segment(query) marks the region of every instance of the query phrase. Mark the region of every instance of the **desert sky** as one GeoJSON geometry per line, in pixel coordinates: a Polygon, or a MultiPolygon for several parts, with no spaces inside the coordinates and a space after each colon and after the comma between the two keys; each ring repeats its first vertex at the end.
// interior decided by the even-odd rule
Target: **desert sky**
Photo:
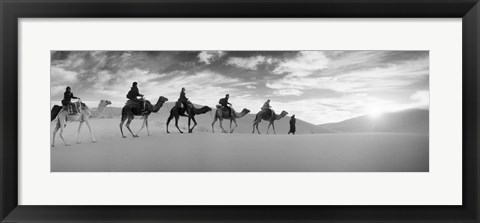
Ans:
{"type": "Polygon", "coordinates": [[[237,110],[244,108],[257,112],[266,100],[270,98],[272,108],[279,113],[283,109],[312,124],[336,122],[366,114],[375,114],[412,108],[429,108],[429,51],[424,51],[51,51],[51,104],[59,104],[66,86],[70,86],[75,96],[79,97],[90,106],[95,107],[100,99],[107,99],[113,102],[113,107],[121,107],[127,99],[126,95],[134,81],[138,82],[139,90],[147,99],[155,102],[159,96],[165,96],[171,101],[177,101],[181,87],[186,87],[187,97],[194,103],[213,107],[224,94],[230,94],[230,101],[237,110]]]}

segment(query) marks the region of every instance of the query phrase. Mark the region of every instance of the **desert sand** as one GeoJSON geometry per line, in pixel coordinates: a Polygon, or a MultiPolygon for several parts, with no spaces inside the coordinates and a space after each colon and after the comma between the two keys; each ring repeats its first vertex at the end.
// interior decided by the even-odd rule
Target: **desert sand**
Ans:
{"type": "MultiPolygon", "coordinates": [[[[97,142],[92,144],[87,127],[83,128],[80,135],[81,144],[75,144],[78,123],[68,123],[63,136],[72,146],[65,146],[57,136],[56,146],[51,149],[51,172],[109,172],[113,171],[126,172],[199,172],[205,171],[214,172],[332,172],[419,172],[429,171],[428,134],[390,133],[328,133],[287,135],[281,134],[273,135],[244,133],[226,134],[217,131],[214,135],[209,128],[211,123],[210,116],[205,114],[193,134],[180,134],[171,123],[170,134],[165,133],[164,115],[154,113],[149,122],[151,136],[147,136],[145,129],[139,134],[140,138],[133,138],[124,127],[127,138],[121,138],[119,130],[119,119],[116,117],[90,120],[97,142]]],[[[132,130],[136,133],[143,121],[137,117],[132,123],[132,130]]],[[[245,121],[239,129],[245,129],[239,132],[251,131],[251,125],[245,121]]],[[[185,129],[187,119],[183,117],[180,126],[185,129]]],[[[265,132],[267,123],[262,122],[260,126],[261,131],[265,132]]],[[[289,130],[282,127],[276,130],[283,133],[289,130]]],[[[288,122],[288,117],[279,121],[288,122]]]]}

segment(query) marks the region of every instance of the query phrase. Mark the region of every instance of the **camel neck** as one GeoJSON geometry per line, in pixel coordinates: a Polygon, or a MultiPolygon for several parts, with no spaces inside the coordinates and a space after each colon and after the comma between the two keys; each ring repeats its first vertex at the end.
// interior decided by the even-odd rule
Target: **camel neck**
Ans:
{"type": "Polygon", "coordinates": [[[106,106],[101,104],[99,104],[99,105],[95,111],[92,111],[92,118],[96,118],[105,110],[106,106]]]}
{"type": "Polygon", "coordinates": [[[153,108],[153,112],[158,112],[163,105],[164,103],[165,102],[159,99],[153,108]]]}

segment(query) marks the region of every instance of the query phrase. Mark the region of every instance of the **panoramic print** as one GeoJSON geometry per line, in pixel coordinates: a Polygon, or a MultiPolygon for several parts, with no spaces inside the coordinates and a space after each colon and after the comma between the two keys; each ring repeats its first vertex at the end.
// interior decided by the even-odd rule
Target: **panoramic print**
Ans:
{"type": "Polygon", "coordinates": [[[316,50],[294,51],[51,51],[50,89],[51,125],[51,172],[429,172],[429,51],[328,51],[316,50]]]}

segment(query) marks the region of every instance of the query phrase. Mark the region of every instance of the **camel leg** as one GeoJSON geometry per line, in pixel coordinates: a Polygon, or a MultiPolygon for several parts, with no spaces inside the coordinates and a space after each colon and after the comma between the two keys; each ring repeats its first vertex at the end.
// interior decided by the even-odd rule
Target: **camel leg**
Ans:
{"type": "Polygon", "coordinates": [[[60,128],[60,123],[57,119],[57,122],[53,132],[53,137],[51,146],[54,147],[55,139],[55,135],[56,137],[57,132],[60,128]]]}
{"type": "Polygon", "coordinates": [[[267,128],[267,134],[269,134],[269,129],[272,124],[271,122],[270,122],[267,128]]]}
{"type": "Polygon", "coordinates": [[[62,119],[59,119],[60,125],[60,130],[59,135],[63,142],[64,142],[65,146],[69,146],[71,144],[69,144],[65,141],[63,137],[63,133],[66,123],[65,123],[66,121],[62,119]]]}
{"type": "Polygon", "coordinates": [[[147,117],[144,116],[144,118],[141,128],[138,130],[137,135],[139,134],[141,130],[145,127],[146,123],[147,117]]]}
{"type": "Polygon", "coordinates": [[[148,117],[146,117],[145,122],[147,131],[147,135],[150,136],[148,125],[148,117]]]}
{"type": "Polygon", "coordinates": [[[79,136],[81,128],[83,124],[83,121],[80,121],[79,126],[77,132],[77,144],[78,144],[82,143],[79,141],[79,136]]]}
{"type": "Polygon", "coordinates": [[[216,114],[212,123],[212,133],[214,133],[214,125],[218,118],[216,114]]]}
{"type": "Polygon", "coordinates": [[[169,133],[170,133],[168,129],[169,124],[173,117],[173,115],[170,115],[167,120],[166,127],[166,132],[169,133]]]}
{"type": "Polygon", "coordinates": [[[222,133],[226,133],[226,131],[223,127],[223,119],[219,119],[219,123],[222,130],[222,133]]]}
{"type": "Polygon", "coordinates": [[[127,118],[124,118],[122,117],[119,127],[120,127],[120,130],[123,138],[127,138],[126,137],[123,132],[123,125],[126,119],[127,118]]]}
{"type": "Polygon", "coordinates": [[[175,116],[175,125],[179,132],[182,133],[183,133],[178,126],[178,124],[179,116],[175,116]]]}
{"type": "Polygon", "coordinates": [[[130,128],[130,124],[133,119],[133,117],[128,117],[128,119],[126,125],[127,129],[129,130],[133,137],[138,137],[138,135],[133,134],[133,133],[130,128]]]}
{"type": "Polygon", "coordinates": [[[253,125],[253,129],[252,133],[253,135],[255,131],[255,127],[256,129],[258,134],[260,134],[258,127],[258,126],[260,122],[256,121],[255,121],[253,125]]]}
{"type": "Polygon", "coordinates": [[[90,132],[92,141],[94,143],[96,143],[96,140],[95,140],[93,132],[89,123],[89,120],[87,119],[85,119],[85,122],[90,132]]]}
{"type": "Polygon", "coordinates": [[[256,121],[255,120],[252,126],[252,134],[254,134],[255,130],[256,121]]]}
{"type": "Polygon", "coordinates": [[[232,119],[230,119],[230,134],[232,131],[232,119]]]}
{"type": "Polygon", "coordinates": [[[276,134],[274,122],[272,122],[272,127],[274,132],[274,136],[276,134]]]}
{"type": "Polygon", "coordinates": [[[189,115],[188,120],[188,133],[191,133],[190,129],[191,123],[191,119],[192,119],[189,115]]]}
{"type": "Polygon", "coordinates": [[[194,116],[192,116],[192,120],[194,123],[193,127],[189,130],[189,133],[192,133],[193,131],[193,130],[197,124],[196,120],[195,120],[194,116]]]}
{"type": "Polygon", "coordinates": [[[230,132],[230,133],[234,133],[232,132],[234,131],[237,126],[238,128],[238,125],[236,121],[236,119],[233,119],[230,121],[234,120],[233,121],[235,125],[235,126],[230,132]]]}
{"type": "Polygon", "coordinates": [[[193,122],[193,126],[191,131],[189,132],[193,132],[193,127],[194,129],[196,125],[197,127],[197,120],[195,120],[195,117],[192,117],[193,122]]]}

